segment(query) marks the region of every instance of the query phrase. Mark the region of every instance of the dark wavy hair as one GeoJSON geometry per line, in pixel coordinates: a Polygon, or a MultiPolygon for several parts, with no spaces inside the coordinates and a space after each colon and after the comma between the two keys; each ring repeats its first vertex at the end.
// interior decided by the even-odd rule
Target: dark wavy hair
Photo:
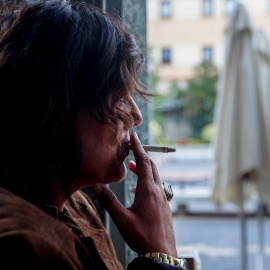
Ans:
{"type": "Polygon", "coordinates": [[[77,174],[81,163],[80,146],[77,140],[74,124],[79,112],[83,109],[87,109],[96,120],[112,126],[117,134],[117,119],[121,119],[126,124],[130,124],[130,116],[126,114],[117,107],[119,100],[128,94],[136,93],[145,98],[150,94],[140,88],[139,73],[144,60],[143,56],[136,44],[135,39],[123,26],[121,21],[106,14],[95,7],[81,3],[73,3],[63,0],[49,0],[47,1],[18,1],[15,6],[9,7],[2,10],[0,20],[0,170],[0,186],[4,187],[26,197],[43,194],[49,187],[48,183],[56,177],[63,177],[63,187],[69,199],[69,188],[77,174]]]}

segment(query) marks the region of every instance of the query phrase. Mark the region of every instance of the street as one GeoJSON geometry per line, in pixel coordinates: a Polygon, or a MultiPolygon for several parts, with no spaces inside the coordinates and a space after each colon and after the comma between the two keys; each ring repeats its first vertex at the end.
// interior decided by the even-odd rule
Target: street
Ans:
{"type": "MultiPolygon", "coordinates": [[[[200,217],[196,216],[182,216],[178,215],[173,218],[177,247],[186,246],[195,248],[198,252],[201,263],[201,270],[241,270],[240,239],[240,223],[238,217],[210,217],[204,216],[200,217]]],[[[247,223],[247,247],[248,255],[247,270],[263,270],[258,267],[257,261],[258,241],[258,233],[257,218],[248,218],[247,223]]],[[[264,224],[264,246],[265,250],[264,265],[264,270],[270,269],[270,219],[265,217],[264,224]]]]}

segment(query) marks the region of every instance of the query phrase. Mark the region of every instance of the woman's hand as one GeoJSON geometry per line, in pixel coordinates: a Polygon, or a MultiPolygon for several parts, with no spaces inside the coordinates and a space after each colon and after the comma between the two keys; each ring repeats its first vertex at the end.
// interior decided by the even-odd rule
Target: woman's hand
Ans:
{"type": "Polygon", "coordinates": [[[159,178],[159,175],[156,166],[151,160],[144,150],[136,134],[132,132],[130,140],[136,161],[136,164],[130,161],[129,166],[130,170],[138,175],[138,179],[134,202],[131,207],[126,208],[120,203],[112,192],[104,185],[98,184],[93,187],[93,191],[101,203],[109,213],[127,244],[138,253],[157,252],[161,252],[177,258],[175,238],[172,222],[172,214],[159,178]]]}

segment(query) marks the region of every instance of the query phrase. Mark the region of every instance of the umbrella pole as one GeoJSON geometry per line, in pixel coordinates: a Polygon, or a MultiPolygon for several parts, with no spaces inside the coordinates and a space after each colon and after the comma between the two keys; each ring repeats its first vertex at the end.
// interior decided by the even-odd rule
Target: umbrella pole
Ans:
{"type": "Polygon", "coordinates": [[[247,179],[247,175],[243,175],[242,180],[241,178],[241,183],[240,202],[240,209],[239,213],[240,219],[241,237],[241,264],[242,270],[247,270],[247,261],[246,238],[246,219],[244,207],[244,190],[245,182],[247,179]]]}
{"type": "Polygon", "coordinates": [[[263,224],[264,210],[264,204],[262,200],[260,200],[258,207],[258,236],[259,240],[257,261],[256,263],[256,267],[258,267],[258,269],[264,269],[263,263],[264,259],[264,228],[263,224]]]}

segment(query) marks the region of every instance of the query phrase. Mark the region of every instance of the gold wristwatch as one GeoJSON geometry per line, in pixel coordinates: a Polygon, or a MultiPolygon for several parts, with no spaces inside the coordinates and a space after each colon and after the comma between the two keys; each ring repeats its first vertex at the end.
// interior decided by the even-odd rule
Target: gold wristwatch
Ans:
{"type": "Polygon", "coordinates": [[[153,253],[139,254],[139,257],[154,258],[159,262],[167,263],[167,264],[179,266],[187,270],[189,270],[187,261],[183,258],[175,258],[166,254],[157,252],[151,252],[153,253]]]}

